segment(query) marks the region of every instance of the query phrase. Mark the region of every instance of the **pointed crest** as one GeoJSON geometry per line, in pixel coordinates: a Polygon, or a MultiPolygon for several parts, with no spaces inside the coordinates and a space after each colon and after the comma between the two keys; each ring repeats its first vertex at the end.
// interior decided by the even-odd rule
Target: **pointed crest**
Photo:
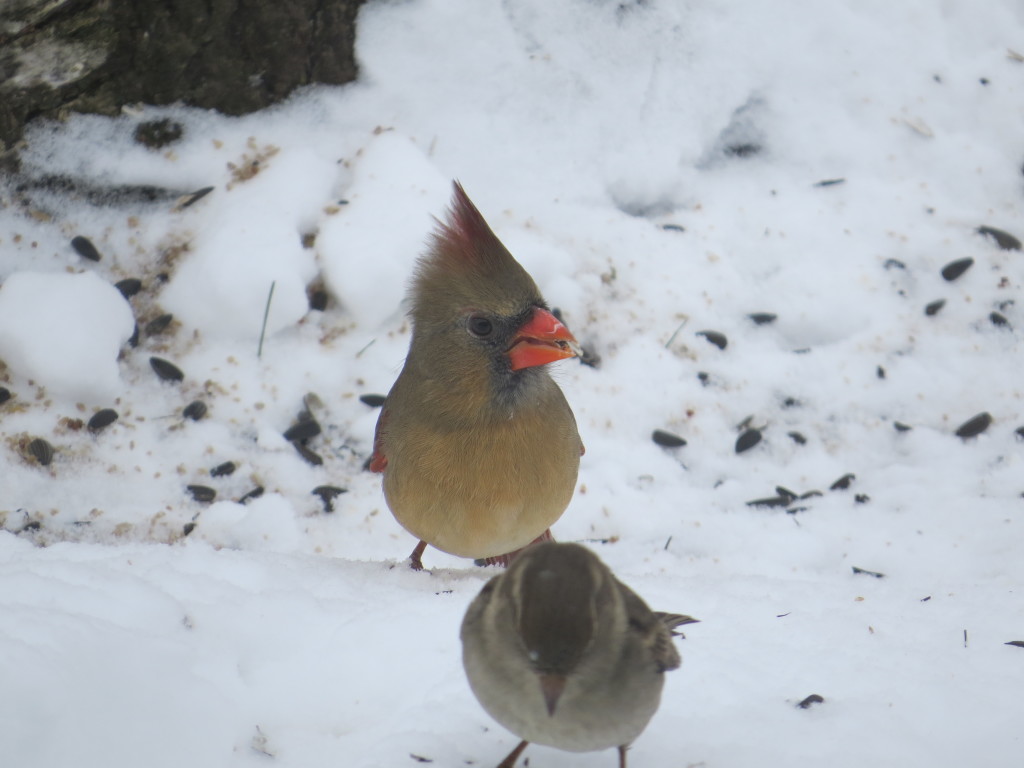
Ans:
{"type": "Polygon", "coordinates": [[[461,270],[485,267],[492,261],[494,267],[507,260],[513,259],[497,237],[458,181],[454,181],[452,198],[445,222],[440,222],[432,237],[435,255],[450,269],[461,270]]]}

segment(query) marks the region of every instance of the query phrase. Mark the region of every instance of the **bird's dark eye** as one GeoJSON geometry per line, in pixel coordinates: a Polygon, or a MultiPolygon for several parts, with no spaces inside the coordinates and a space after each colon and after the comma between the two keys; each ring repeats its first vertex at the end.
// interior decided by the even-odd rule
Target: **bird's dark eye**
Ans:
{"type": "Polygon", "coordinates": [[[468,317],[467,328],[471,334],[479,338],[485,338],[491,335],[493,331],[493,325],[490,319],[484,316],[475,314],[468,317]]]}

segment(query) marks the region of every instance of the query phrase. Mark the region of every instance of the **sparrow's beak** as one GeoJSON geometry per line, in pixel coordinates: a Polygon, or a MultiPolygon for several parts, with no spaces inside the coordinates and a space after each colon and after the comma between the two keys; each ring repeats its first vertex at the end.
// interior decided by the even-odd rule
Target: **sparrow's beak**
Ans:
{"type": "Polygon", "coordinates": [[[578,343],[566,326],[547,310],[537,307],[528,321],[519,329],[508,352],[512,370],[519,370],[581,355],[582,351],[578,343]]]}
{"type": "Polygon", "coordinates": [[[540,674],[539,679],[541,688],[550,717],[554,715],[559,700],[564,690],[567,680],[564,675],[552,674],[540,674]]]}

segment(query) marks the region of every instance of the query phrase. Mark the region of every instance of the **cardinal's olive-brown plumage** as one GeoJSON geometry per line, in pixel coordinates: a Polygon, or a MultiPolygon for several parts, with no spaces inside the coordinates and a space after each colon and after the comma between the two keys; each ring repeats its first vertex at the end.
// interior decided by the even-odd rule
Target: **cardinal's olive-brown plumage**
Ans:
{"type": "Polygon", "coordinates": [[[567,507],[574,490],[582,447],[573,414],[562,392],[544,368],[547,363],[579,354],[573,335],[549,311],[534,281],[501,243],[457,182],[447,221],[438,225],[426,254],[418,261],[411,292],[412,337],[404,367],[388,395],[377,424],[371,469],[382,472],[386,501],[399,523],[420,540],[411,560],[415,568],[426,543],[456,556],[498,559],[542,537],[567,507]]]}
{"type": "Polygon", "coordinates": [[[570,751],[587,751],[618,747],[621,767],[625,767],[627,746],[643,731],[659,705],[665,672],[680,666],[680,657],[672,642],[672,628],[695,620],[687,616],[654,612],[591,552],[578,544],[541,543],[526,550],[505,572],[489,581],[468,608],[462,626],[463,662],[473,693],[491,716],[523,740],[498,767],[510,768],[529,741],[570,751]]]}

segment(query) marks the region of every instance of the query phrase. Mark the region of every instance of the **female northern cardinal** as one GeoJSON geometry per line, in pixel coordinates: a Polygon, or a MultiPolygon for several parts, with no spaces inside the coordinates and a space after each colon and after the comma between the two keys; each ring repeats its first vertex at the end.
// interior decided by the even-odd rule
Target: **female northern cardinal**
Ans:
{"type": "Polygon", "coordinates": [[[672,642],[672,628],[697,620],[681,615],[652,612],[640,597],[619,581],[592,552],[576,544],[541,543],[527,550],[502,574],[490,580],[468,608],[462,626],[463,662],[473,693],[489,714],[523,740],[498,767],[511,768],[529,741],[575,752],[618,747],[621,768],[625,768],[627,746],[642,732],[658,707],[666,671],[680,667],[680,657],[672,642]]]}
{"type": "Polygon", "coordinates": [[[422,569],[421,556],[427,544],[454,555],[504,563],[535,539],[551,538],[547,528],[559,518],[573,496],[582,446],[572,411],[544,365],[581,353],[573,335],[548,309],[534,281],[497,238],[457,181],[448,218],[434,233],[429,251],[418,261],[411,292],[412,338],[404,367],[386,399],[376,427],[370,470],[382,472],[385,498],[398,523],[421,540],[410,557],[412,568],[422,569]]]}

